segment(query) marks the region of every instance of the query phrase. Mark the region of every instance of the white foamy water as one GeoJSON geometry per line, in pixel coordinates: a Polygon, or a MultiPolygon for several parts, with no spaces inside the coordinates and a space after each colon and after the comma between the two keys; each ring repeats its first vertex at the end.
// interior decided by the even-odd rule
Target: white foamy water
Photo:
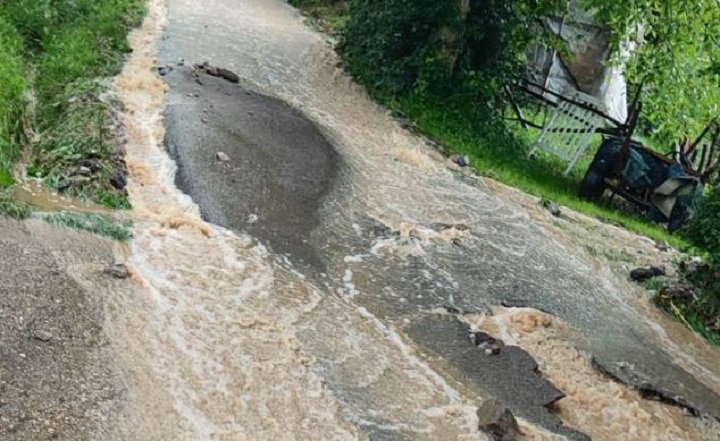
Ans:
{"type": "MultiPolygon", "coordinates": [[[[122,119],[128,130],[127,158],[136,235],[124,256],[134,275],[129,288],[108,294],[108,329],[128,384],[127,410],[114,432],[122,440],[324,440],[369,439],[369,434],[397,434],[397,440],[486,440],[477,429],[476,405],[483,398],[469,394],[451,378],[427,365],[400,329],[412,316],[392,317],[393,310],[378,303],[361,303],[363,296],[381,297],[394,289],[373,284],[370,258],[395,262],[415,258],[425,263],[424,279],[460,292],[466,287],[471,300],[484,294],[479,288],[500,289],[513,280],[522,285],[547,284],[542,294],[559,302],[579,300],[582,277],[596,278],[597,285],[613,295],[598,302],[605,308],[617,302],[637,313],[615,284],[592,272],[592,263],[574,250],[559,249],[518,205],[456,181],[433,152],[419,138],[404,131],[335,66],[337,58],[320,36],[303,25],[299,16],[285,3],[268,0],[166,0],[150,0],[147,20],[130,38],[134,52],[115,83],[126,110],[122,119]],[[285,256],[275,256],[253,238],[202,221],[197,205],[174,186],[175,165],[162,147],[166,86],[156,74],[157,44],[168,17],[196,34],[193,39],[174,41],[168,62],[183,56],[189,63],[205,61],[235,70],[244,80],[298,108],[321,127],[343,158],[344,178],[322,207],[323,228],[340,238],[364,235],[356,217],[377,218],[400,233],[397,238],[381,238],[364,249],[329,257],[332,290],[312,284],[317,278],[300,274],[285,256]],[[450,271],[471,258],[470,272],[491,268],[503,274],[487,274],[474,285],[450,271]],[[467,226],[436,231],[423,225],[434,222],[467,226]],[[538,276],[566,266],[568,277],[538,276]],[[450,252],[458,241],[466,252],[454,261],[450,252]]],[[[578,429],[610,439],[629,433],[651,433],[658,440],[670,440],[686,426],[675,413],[670,424],[646,417],[639,400],[616,383],[599,381],[583,363],[566,363],[552,371],[569,391],[591,382],[585,393],[591,398],[569,400],[559,415],[578,429]],[[615,396],[622,399],[598,419],[581,416],[595,403],[615,396]],[[658,432],[648,432],[650,425],[659,426],[658,432]]],[[[522,421],[526,439],[542,440],[558,438],[522,421]]],[[[431,297],[418,289],[417,298],[431,297]]]]}
{"type": "Polygon", "coordinates": [[[353,305],[336,298],[325,299],[304,278],[251,239],[203,222],[197,206],[174,186],[175,166],[164,150],[162,112],[167,89],[155,72],[156,43],[165,21],[164,1],[152,0],[143,27],[130,36],[134,52],[116,83],[126,109],[123,120],[128,129],[127,160],[130,172],[129,191],[136,219],[135,236],[126,257],[133,274],[133,287],[109,299],[109,331],[119,352],[118,359],[128,378],[128,410],[116,432],[124,439],[210,440],[344,440],[368,438],[357,426],[376,425],[375,416],[385,419],[391,428],[417,434],[416,439],[485,439],[475,430],[473,408],[462,404],[452,389],[410,355],[411,351],[392,332],[353,305]],[[351,412],[342,407],[312,368],[313,358],[302,351],[298,342],[298,334],[331,348],[326,355],[337,360],[334,382],[358,381],[358,387],[367,388],[364,404],[351,412]],[[368,352],[378,359],[372,370],[354,372],[354,381],[346,376],[361,363],[343,363],[342,357],[357,360],[368,352]],[[389,398],[389,388],[408,393],[389,398]],[[315,337],[309,335],[319,329],[326,333],[315,337]]]}

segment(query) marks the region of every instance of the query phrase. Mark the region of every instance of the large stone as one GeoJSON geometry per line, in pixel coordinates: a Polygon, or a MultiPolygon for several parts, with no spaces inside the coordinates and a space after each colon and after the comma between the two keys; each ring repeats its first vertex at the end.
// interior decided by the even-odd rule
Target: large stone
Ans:
{"type": "Polygon", "coordinates": [[[438,357],[434,360],[442,360],[443,368],[457,376],[455,380],[483,392],[481,396],[489,396],[502,402],[512,413],[546,429],[564,436],[573,441],[586,441],[590,439],[586,435],[563,425],[561,420],[550,412],[549,405],[565,397],[564,393],[540,375],[538,365],[527,352],[516,346],[505,346],[496,354],[487,354],[488,345],[495,347],[503,347],[503,342],[487,334],[468,329],[467,325],[452,315],[426,315],[411,322],[404,329],[410,339],[424,351],[438,357]]]}
{"type": "Polygon", "coordinates": [[[494,441],[515,441],[520,433],[518,424],[512,412],[497,401],[492,399],[487,399],[478,408],[477,413],[479,424],[479,429],[491,435],[494,441]]]}

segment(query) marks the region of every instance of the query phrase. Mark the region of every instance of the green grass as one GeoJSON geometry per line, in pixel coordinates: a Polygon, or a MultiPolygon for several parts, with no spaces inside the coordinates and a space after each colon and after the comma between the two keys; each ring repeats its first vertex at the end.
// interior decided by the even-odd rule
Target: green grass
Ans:
{"type": "Polygon", "coordinates": [[[26,67],[22,55],[22,40],[13,25],[0,14],[0,68],[0,188],[10,185],[12,181],[9,171],[13,162],[17,159],[21,149],[19,144],[24,132],[23,117],[26,106],[25,95],[28,89],[28,83],[26,79],[26,67]]]}
{"type": "Polygon", "coordinates": [[[679,274],[677,278],[665,277],[657,277],[644,282],[643,286],[654,294],[653,299],[656,305],[668,314],[704,338],[713,345],[720,345],[720,264],[709,259],[707,264],[702,265],[691,271],[686,270],[689,266],[681,262],[679,266],[679,274]],[[672,292],[685,292],[687,288],[676,291],[672,287],[692,287],[695,293],[690,296],[674,294],[672,292]]]}
{"type": "Polygon", "coordinates": [[[110,129],[115,104],[101,98],[110,88],[100,79],[116,75],[122,66],[125,54],[130,51],[126,36],[131,29],[139,24],[144,12],[144,0],[3,0],[0,10],[0,85],[0,154],[0,187],[10,182],[5,176],[23,147],[31,147],[35,154],[29,168],[34,176],[44,178],[50,186],[58,187],[63,181],[73,183],[67,190],[72,195],[82,195],[98,203],[117,208],[129,208],[125,192],[115,191],[109,183],[110,177],[122,164],[113,157],[118,142],[110,129]],[[100,160],[102,169],[91,183],[67,181],[78,168],[80,162],[87,159],[100,160]],[[26,97],[29,90],[33,91],[37,104],[30,122],[26,97]],[[30,145],[23,135],[32,125],[39,141],[30,145]]]}
{"type": "Polygon", "coordinates": [[[121,222],[111,217],[97,214],[65,213],[54,213],[43,217],[47,222],[54,226],[74,229],[89,232],[114,239],[120,241],[126,241],[132,238],[131,228],[133,223],[129,221],[121,222]]]}
{"type": "Polygon", "coordinates": [[[14,200],[8,195],[0,192],[0,216],[2,216],[18,220],[23,220],[29,218],[32,213],[32,209],[28,204],[14,200]]]}
{"type": "Polygon", "coordinates": [[[698,301],[690,303],[677,303],[670,301],[658,301],[658,296],[656,296],[656,304],[670,316],[682,323],[687,327],[701,336],[710,343],[716,346],[720,346],[720,330],[714,327],[713,323],[718,320],[717,305],[715,305],[714,313],[709,313],[707,304],[703,301],[698,301]]]}
{"type": "Polygon", "coordinates": [[[109,127],[113,117],[113,103],[101,98],[108,88],[105,81],[90,79],[81,79],[68,84],[58,96],[60,100],[68,103],[63,111],[58,115],[56,123],[47,128],[38,144],[34,161],[28,168],[28,175],[43,179],[46,185],[56,188],[62,186],[77,171],[79,162],[90,159],[100,168],[86,180],[76,182],[64,191],[68,195],[100,204],[109,208],[129,209],[130,205],[125,192],[115,190],[110,183],[110,178],[124,165],[114,156],[120,147],[120,141],[109,127]]]}
{"type": "Polygon", "coordinates": [[[9,171],[3,168],[0,168],[0,189],[6,188],[10,187],[15,184],[15,180],[12,175],[9,171]]]}

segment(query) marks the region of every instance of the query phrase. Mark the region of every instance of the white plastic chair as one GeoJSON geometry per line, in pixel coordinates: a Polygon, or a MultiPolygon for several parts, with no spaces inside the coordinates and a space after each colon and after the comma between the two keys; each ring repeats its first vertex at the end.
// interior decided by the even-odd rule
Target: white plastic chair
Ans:
{"type": "MultiPolygon", "coordinates": [[[[529,156],[533,155],[537,150],[541,150],[563,159],[569,163],[568,167],[564,174],[568,175],[587,150],[597,129],[604,125],[605,121],[602,117],[588,109],[579,106],[564,100],[559,100],[558,106],[553,109],[551,117],[544,127],[540,136],[533,144],[529,156]]],[[[600,101],[589,95],[579,92],[574,92],[569,99],[601,111],[603,107],[600,101]]]]}

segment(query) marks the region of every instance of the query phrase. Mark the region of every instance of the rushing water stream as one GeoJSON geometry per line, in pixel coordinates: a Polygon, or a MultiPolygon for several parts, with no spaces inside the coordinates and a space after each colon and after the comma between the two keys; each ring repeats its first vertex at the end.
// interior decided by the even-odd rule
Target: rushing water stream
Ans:
{"type": "MultiPolygon", "coordinates": [[[[127,378],[128,394],[127,414],[106,435],[111,438],[145,440],[485,440],[477,428],[476,407],[487,395],[482,387],[462,379],[418,339],[404,334],[405,326],[448,305],[478,314],[507,300],[520,300],[563,317],[563,329],[578,329],[561,337],[538,326],[511,332],[511,319],[468,316],[463,320],[491,328],[536,356],[550,380],[566,380],[558,385],[569,395],[556,412],[567,424],[600,440],[641,439],[655,440],[716,439],[717,432],[663,404],[648,405],[634,392],[594,372],[573,344],[609,360],[651,366],[675,361],[704,382],[697,390],[720,391],[720,379],[711,364],[720,358],[712,353],[696,357],[692,351],[710,351],[701,345],[665,351],[658,349],[667,338],[624,293],[608,271],[598,273],[586,256],[559,244],[519,206],[456,178],[420,139],[402,129],[339,70],[332,48],[285,3],[265,0],[150,0],[148,18],[130,38],[134,51],[117,81],[128,133],[127,156],[136,235],[124,256],[133,273],[133,285],[107,296],[108,330],[127,378]],[[316,123],[339,152],[341,169],[319,209],[318,225],[302,242],[323,257],[316,266],[273,251],[273,237],[256,237],[203,221],[199,205],[175,186],[176,165],[164,149],[164,110],[184,106],[185,95],[173,94],[157,74],[158,47],[163,65],[184,58],[189,63],[206,61],[234,70],[248,86],[286,102],[316,123]],[[533,347],[551,336],[568,363],[554,363],[533,347]]],[[[520,413],[526,439],[554,439],[544,419],[520,413]]],[[[692,378],[678,367],[655,371],[671,381],[692,378]]],[[[436,335],[437,342],[458,336],[436,335]]]]}

